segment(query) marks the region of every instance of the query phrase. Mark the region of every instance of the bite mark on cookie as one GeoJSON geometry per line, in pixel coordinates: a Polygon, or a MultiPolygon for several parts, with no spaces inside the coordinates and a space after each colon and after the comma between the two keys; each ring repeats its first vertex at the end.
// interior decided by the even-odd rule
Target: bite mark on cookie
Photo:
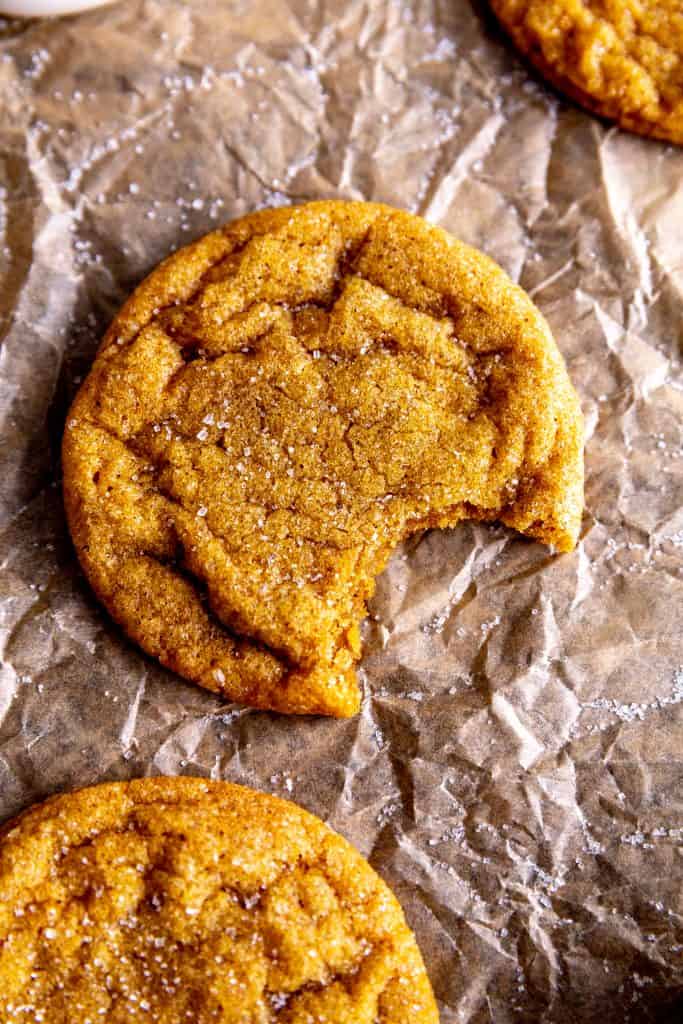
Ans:
{"type": "Polygon", "coordinates": [[[113,616],[144,649],[181,674],[236,700],[277,710],[347,715],[358,709],[359,694],[353,666],[360,653],[358,626],[376,579],[398,541],[419,529],[457,524],[462,518],[497,519],[566,551],[576,542],[582,506],[582,424],[576,396],[546,323],[527,297],[489,260],[416,217],[373,204],[329,202],[253,215],[171,257],[137,291],[114,323],[70,413],[64,443],[65,497],[72,535],[89,580],[113,616]]]}

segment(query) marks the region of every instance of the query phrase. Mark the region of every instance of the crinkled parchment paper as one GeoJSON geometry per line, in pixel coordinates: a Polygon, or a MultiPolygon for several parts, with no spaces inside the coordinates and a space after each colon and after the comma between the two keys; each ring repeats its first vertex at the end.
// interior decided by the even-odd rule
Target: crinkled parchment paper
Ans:
{"type": "Polygon", "coordinates": [[[683,152],[612,130],[556,97],[521,65],[483,8],[466,0],[203,2],[130,0],[95,13],[54,22],[0,22],[0,301],[1,535],[0,819],[57,790],[146,773],[193,773],[228,778],[291,797],[329,821],[360,848],[397,891],[424,951],[446,1024],[646,1022],[662,1019],[683,990],[683,385],[680,371],[683,298],[683,152]],[[129,644],[96,603],[77,567],[62,513],[58,449],[67,406],[113,313],[130,290],[170,249],[260,205],[331,196],[384,200],[420,213],[491,254],[531,293],[551,323],[583,402],[588,427],[586,517],[577,552],[562,558],[501,528],[473,525],[417,538],[396,555],[381,581],[365,629],[364,706],[354,720],[288,719],[227,705],[158,667],[129,644]]]}

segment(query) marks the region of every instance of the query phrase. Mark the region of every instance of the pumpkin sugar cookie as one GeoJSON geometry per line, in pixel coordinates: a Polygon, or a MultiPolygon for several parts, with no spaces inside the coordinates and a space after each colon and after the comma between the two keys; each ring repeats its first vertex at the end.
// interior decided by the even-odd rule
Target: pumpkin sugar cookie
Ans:
{"type": "Polygon", "coordinates": [[[585,107],[633,132],[683,144],[683,6],[680,0],[490,0],[493,10],[521,52],[560,90],[585,107]]]}
{"type": "Polygon", "coordinates": [[[582,422],[577,398],[547,324],[529,299],[491,260],[417,217],[381,205],[322,201],[249,215],[177,252],[145,279],[114,321],[67,418],[63,449],[64,493],[69,525],[79,558],[97,595],[131,638],[166,666],[231,700],[290,713],[354,714],[360,702],[354,664],[359,656],[359,625],[376,578],[399,541],[417,530],[454,525],[464,519],[497,520],[566,552],[576,544],[583,504],[582,422]]]}
{"type": "Polygon", "coordinates": [[[315,817],[291,803],[240,786],[191,778],[161,778],[103,785],[51,799],[27,812],[0,831],[0,1020],[5,1024],[150,1024],[249,1024],[376,1024],[438,1024],[437,1008],[417,945],[395,897],[355,849],[315,817]]]}

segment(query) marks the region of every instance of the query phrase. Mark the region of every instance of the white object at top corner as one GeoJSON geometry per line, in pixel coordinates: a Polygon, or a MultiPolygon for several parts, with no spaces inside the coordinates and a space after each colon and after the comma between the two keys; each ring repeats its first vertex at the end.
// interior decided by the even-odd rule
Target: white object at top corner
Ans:
{"type": "Polygon", "coordinates": [[[66,15],[75,13],[102,6],[112,2],[112,0],[0,0],[0,15],[26,17],[36,17],[66,15]]]}

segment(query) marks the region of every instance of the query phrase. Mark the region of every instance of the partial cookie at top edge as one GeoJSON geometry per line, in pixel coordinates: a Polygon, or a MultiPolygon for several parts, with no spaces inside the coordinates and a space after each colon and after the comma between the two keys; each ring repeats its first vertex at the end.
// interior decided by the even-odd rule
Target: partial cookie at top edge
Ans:
{"type": "Polygon", "coordinates": [[[490,0],[492,8],[518,48],[556,88],[584,107],[632,132],[683,145],[683,10],[671,0],[647,0],[636,13],[632,4],[624,3],[620,11],[613,5],[609,13],[600,9],[601,5],[572,0],[490,0]]]}

